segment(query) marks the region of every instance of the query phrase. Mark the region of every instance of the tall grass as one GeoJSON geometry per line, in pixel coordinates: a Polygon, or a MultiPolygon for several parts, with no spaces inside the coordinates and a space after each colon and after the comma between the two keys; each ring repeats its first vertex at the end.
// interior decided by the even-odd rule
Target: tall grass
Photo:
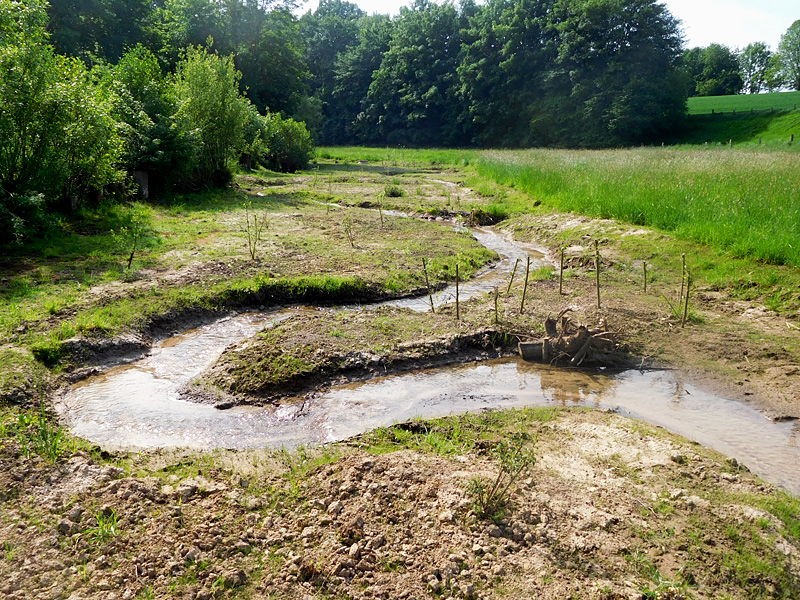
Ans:
{"type": "MultiPolygon", "coordinates": [[[[478,174],[500,183],[516,187],[530,197],[558,210],[579,212],[594,217],[618,219],[636,225],[651,226],[727,252],[735,256],[750,257],[774,264],[800,265],[800,157],[792,153],[762,153],[721,150],[636,149],[607,151],[564,151],[542,150],[485,152],[477,163],[478,174]]],[[[531,209],[523,200],[506,200],[510,212],[524,212],[531,209]]]]}

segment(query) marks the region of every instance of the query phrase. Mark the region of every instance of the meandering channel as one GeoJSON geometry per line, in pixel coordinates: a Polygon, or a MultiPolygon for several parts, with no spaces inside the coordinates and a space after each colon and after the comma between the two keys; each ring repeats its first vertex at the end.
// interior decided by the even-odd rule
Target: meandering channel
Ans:
{"type": "MultiPolygon", "coordinates": [[[[611,373],[564,370],[508,359],[388,377],[366,383],[337,388],[303,405],[290,405],[273,408],[234,408],[225,411],[181,400],[178,390],[212,364],[227,346],[243,340],[300,309],[231,316],[160,342],[147,357],[128,365],[122,365],[73,385],[56,403],[56,408],[75,434],[109,449],[143,450],[166,447],[219,448],[293,447],[341,440],[373,428],[416,417],[436,417],[454,413],[499,408],[552,405],[603,407],[659,425],[736,458],[757,474],[795,494],[800,494],[800,481],[796,476],[800,455],[800,426],[796,423],[774,423],[749,406],[709,394],[686,383],[674,372],[637,372],[611,373]]],[[[515,243],[488,229],[472,232],[481,243],[499,253],[502,260],[460,288],[462,299],[489,291],[506,281],[517,260],[523,261],[528,256],[542,265],[543,255],[530,246],[515,243]]],[[[391,301],[390,304],[418,310],[430,309],[428,297],[391,301]]],[[[452,286],[436,294],[436,304],[450,301],[456,292],[452,286]]]]}

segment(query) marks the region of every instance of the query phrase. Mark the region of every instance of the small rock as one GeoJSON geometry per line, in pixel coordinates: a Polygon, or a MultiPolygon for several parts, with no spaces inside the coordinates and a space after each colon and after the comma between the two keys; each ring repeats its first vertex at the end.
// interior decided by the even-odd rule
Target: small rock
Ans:
{"type": "Polygon", "coordinates": [[[505,570],[503,566],[498,564],[499,565],[495,565],[492,569],[492,575],[496,577],[501,577],[505,575],[505,570]]]}
{"type": "Polygon", "coordinates": [[[348,555],[352,560],[357,561],[361,555],[361,549],[359,543],[353,543],[349,550],[348,555]]]}
{"type": "Polygon", "coordinates": [[[442,522],[452,522],[454,517],[454,515],[453,511],[449,510],[443,510],[438,516],[439,521],[442,522]]]}
{"type": "Polygon", "coordinates": [[[486,527],[485,533],[491,537],[497,538],[502,537],[502,530],[496,524],[492,524],[486,527]]]}
{"type": "Polygon", "coordinates": [[[329,505],[327,510],[328,514],[335,516],[341,513],[344,507],[343,503],[337,499],[329,505]]]}
{"type": "Polygon", "coordinates": [[[177,492],[182,502],[188,502],[192,497],[196,495],[199,489],[197,485],[190,483],[183,483],[178,487],[177,492]]]}
{"type": "Polygon", "coordinates": [[[223,579],[224,584],[226,588],[232,588],[241,587],[247,580],[247,576],[245,572],[241,569],[236,569],[228,572],[224,574],[223,579]]]}
{"type": "Polygon", "coordinates": [[[442,588],[441,582],[435,577],[431,577],[428,581],[427,584],[432,593],[439,594],[442,588]]]}
{"type": "Polygon", "coordinates": [[[473,585],[464,583],[459,586],[460,594],[465,598],[470,599],[475,597],[475,590],[473,585]]]}
{"type": "Polygon", "coordinates": [[[63,519],[58,522],[57,528],[58,532],[66,536],[71,536],[79,532],[79,526],[68,519],[63,519]]]}
{"type": "Polygon", "coordinates": [[[76,506],[71,509],[70,511],[66,513],[65,517],[74,523],[79,523],[82,517],[83,513],[83,508],[76,506]]]}

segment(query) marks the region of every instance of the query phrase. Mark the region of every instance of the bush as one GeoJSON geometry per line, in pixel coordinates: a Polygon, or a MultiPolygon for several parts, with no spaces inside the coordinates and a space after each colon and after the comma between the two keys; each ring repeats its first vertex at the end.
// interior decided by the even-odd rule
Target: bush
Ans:
{"type": "Polygon", "coordinates": [[[303,123],[297,122],[292,119],[283,119],[279,114],[272,114],[265,117],[267,124],[267,144],[268,149],[262,162],[263,166],[272,170],[283,172],[295,172],[306,167],[315,153],[311,136],[303,123]]]}
{"type": "Polygon", "coordinates": [[[45,206],[45,200],[42,194],[27,195],[13,194],[0,195],[0,247],[12,244],[21,244],[27,239],[34,238],[51,227],[54,220],[49,216],[45,206]]]}
{"type": "Polygon", "coordinates": [[[390,197],[395,198],[403,196],[403,190],[398,186],[393,184],[385,186],[384,192],[386,197],[390,197]]]}

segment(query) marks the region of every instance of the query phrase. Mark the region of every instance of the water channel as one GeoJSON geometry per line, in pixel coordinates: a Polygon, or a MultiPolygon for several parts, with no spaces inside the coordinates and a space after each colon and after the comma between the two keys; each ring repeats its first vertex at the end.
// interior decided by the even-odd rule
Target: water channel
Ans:
{"type": "MultiPolygon", "coordinates": [[[[370,429],[417,417],[431,417],[489,409],[528,406],[588,406],[609,409],[659,425],[736,458],[760,476],[796,494],[800,494],[797,466],[800,462],[800,423],[775,423],[747,405],[709,394],[682,380],[681,375],[670,371],[614,373],[566,370],[508,359],[399,375],[334,389],[306,404],[264,408],[242,407],[221,411],[209,406],[182,401],[179,389],[212,364],[227,346],[245,339],[301,309],[290,309],[258,314],[235,315],[164,340],[155,346],[148,356],[132,364],[121,365],[76,384],[56,401],[56,409],[75,434],[109,449],[141,450],[166,447],[221,448],[293,447],[342,440],[370,429]]],[[[460,287],[462,299],[489,291],[506,281],[516,261],[530,255],[537,266],[545,258],[533,248],[515,243],[488,229],[472,232],[481,243],[502,255],[497,265],[460,287]]],[[[419,310],[430,309],[428,298],[411,298],[384,303],[419,310]]],[[[436,295],[435,303],[447,302],[454,296],[455,288],[447,288],[436,295]]]]}

